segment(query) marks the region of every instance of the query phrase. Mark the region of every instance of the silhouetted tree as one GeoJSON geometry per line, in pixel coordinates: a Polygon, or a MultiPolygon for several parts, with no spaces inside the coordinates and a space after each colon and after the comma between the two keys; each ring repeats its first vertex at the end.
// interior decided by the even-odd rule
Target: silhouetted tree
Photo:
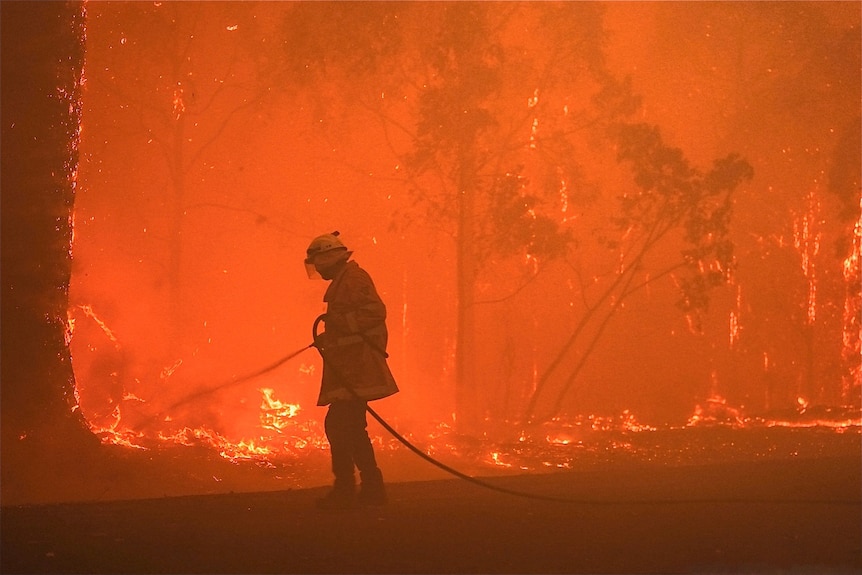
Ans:
{"type": "MultiPolygon", "coordinates": [[[[740,198],[739,242],[751,265],[744,266],[737,279],[742,289],[746,311],[740,319],[743,333],[735,363],[748,353],[753,364],[761,366],[766,355],[770,370],[782,370],[784,397],[794,405],[799,394],[815,402],[847,401],[859,396],[842,389],[836,370],[842,342],[842,291],[859,292],[856,279],[842,280],[842,266],[854,252],[852,236],[859,208],[859,160],[860,34],[858,10],[847,5],[772,3],[749,5],[724,3],[703,5],[694,11],[682,5],[660,5],[658,38],[665,39],[653,57],[677,61],[679,84],[697,91],[701,108],[716,128],[717,141],[756,160],[757,177],[745,197],[740,198]],[[830,249],[831,237],[839,240],[838,249],[830,249]],[[828,191],[840,200],[836,208],[828,191]],[[680,53],[680,42],[691,48],[680,53]]],[[[752,406],[750,382],[740,382],[738,390],[752,406]]],[[[846,325],[843,337],[858,340],[858,327],[846,325]]]]}
{"type": "Polygon", "coordinates": [[[535,417],[539,398],[556,370],[579,343],[577,364],[565,375],[550,414],[558,413],[577,378],[615,313],[632,295],[656,280],[673,275],[681,292],[678,307],[697,324],[700,315],[707,310],[710,291],[727,283],[735,270],[735,261],[730,234],[733,193],[740,183],[752,177],[752,168],[746,161],[735,155],[716,161],[711,170],[705,173],[691,166],[679,149],[665,145],[656,127],[640,124],[622,124],[616,132],[619,160],[631,166],[636,189],[619,195],[619,208],[615,223],[624,239],[619,243],[613,241],[613,247],[619,250],[619,267],[612,279],[583,315],[567,341],[541,377],[526,409],[526,419],[535,417]],[[683,229],[685,246],[679,259],[669,258],[661,263],[662,267],[648,266],[645,261],[673,234],[683,229]],[[589,335],[585,329],[592,324],[598,327],[589,335]]]}
{"type": "Polygon", "coordinates": [[[70,357],[66,342],[69,327],[67,323],[68,285],[71,268],[70,247],[80,109],[79,104],[81,73],[84,61],[84,14],[81,2],[12,3],[2,3],[2,101],[3,117],[2,140],[2,299],[2,400],[3,484],[14,485],[11,476],[20,472],[21,461],[14,458],[22,449],[33,457],[37,446],[51,445],[77,454],[76,446],[98,444],[88,431],[76,406],[70,357]]]}
{"type": "MultiPolygon", "coordinates": [[[[348,98],[336,99],[339,106],[361,106],[372,111],[407,144],[393,143],[393,152],[405,168],[414,211],[407,216],[447,230],[455,240],[458,302],[456,364],[458,421],[472,429],[482,417],[482,376],[477,370],[478,343],[477,304],[505,299],[504,293],[478,295],[477,288],[492,262],[518,257],[527,262],[517,291],[537,277],[546,263],[562,258],[592,238],[569,222],[567,210],[592,211],[593,222],[600,222],[603,205],[594,204],[605,184],[590,164],[614,146],[620,147],[620,160],[633,164],[640,192],[622,200],[620,217],[606,233],[627,236],[632,228],[643,229],[639,244],[630,238],[627,250],[632,265],[613,277],[605,293],[585,315],[535,391],[527,411],[531,415],[549,376],[584,334],[584,325],[600,324],[580,360],[584,362],[622,299],[646,283],[684,269],[692,272],[676,276],[685,296],[682,306],[688,313],[704,307],[708,290],[726,277],[733,256],[726,235],[730,215],[729,194],[751,169],[738,158],[728,157],[706,175],[688,166],[680,151],[664,145],[653,128],[622,123],[639,105],[629,83],[615,78],[604,62],[601,6],[583,3],[546,4],[470,3],[432,4],[378,4],[367,10],[359,2],[298,6],[285,22],[286,45],[294,73],[324,94],[341,92],[320,87],[345,85],[348,98]],[[691,247],[662,273],[635,281],[644,258],[659,241],[678,228],[685,229],[691,247]],[[608,314],[598,314],[599,304],[615,297],[608,314]],[[699,266],[716,266],[702,273],[699,266]]],[[[574,368],[555,405],[559,405],[580,369],[574,368]]]]}
{"type": "Polygon", "coordinates": [[[843,275],[845,283],[845,292],[842,323],[844,333],[842,353],[842,402],[846,405],[858,405],[862,400],[862,335],[862,292],[859,288],[862,283],[862,181],[862,122],[862,118],[856,117],[848,126],[836,147],[829,182],[829,190],[838,196],[841,206],[839,214],[846,227],[845,233],[840,236],[836,252],[843,257],[843,275]]]}
{"type": "MultiPolygon", "coordinates": [[[[187,278],[183,266],[188,256],[184,232],[188,218],[199,208],[242,209],[228,201],[202,193],[197,183],[214,146],[222,142],[225,132],[240,125],[252,130],[270,92],[272,54],[256,20],[253,4],[229,3],[164,2],[93,5],[89,18],[94,19],[105,33],[102,46],[91,52],[88,64],[88,80],[99,90],[88,101],[90,106],[114,109],[114,114],[95,114],[90,128],[105,137],[105,142],[121,148],[129,142],[145,142],[153,151],[156,172],[142,172],[140,162],[127,164],[125,174],[115,174],[115,181],[131,181],[130,188],[146,187],[153,203],[159,203],[160,219],[151,223],[146,236],[159,238],[165,247],[155,251],[162,267],[164,278],[156,283],[166,286],[168,354],[182,356],[180,334],[188,323],[187,278]],[[158,170],[160,157],[164,172],[158,170]]],[[[93,142],[91,156],[99,163],[99,145],[93,142]]],[[[252,213],[252,221],[259,222],[264,215],[252,213]]],[[[141,159],[146,165],[152,158],[141,159]]]]}

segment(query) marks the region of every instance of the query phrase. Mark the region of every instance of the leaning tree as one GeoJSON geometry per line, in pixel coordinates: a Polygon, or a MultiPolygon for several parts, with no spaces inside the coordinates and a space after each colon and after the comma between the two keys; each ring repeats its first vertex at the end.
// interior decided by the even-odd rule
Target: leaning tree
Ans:
{"type": "Polygon", "coordinates": [[[673,277],[683,293],[682,308],[693,317],[704,305],[710,289],[726,280],[732,268],[732,251],[727,235],[731,191],[750,174],[750,167],[734,155],[719,161],[707,172],[690,166],[681,151],[665,144],[654,127],[628,123],[640,103],[628,80],[616,78],[606,66],[602,9],[594,4],[397,4],[363,7],[355,4],[297,5],[285,20],[285,43],[292,74],[316,93],[321,116],[361,109],[379,118],[398,165],[404,167],[404,185],[412,206],[402,219],[441,230],[452,238],[455,252],[457,305],[455,363],[457,415],[466,429],[473,429],[483,417],[487,386],[478,362],[482,345],[479,307],[504,301],[538,281],[545,270],[591,243],[625,261],[619,271],[600,272],[573,267],[573,277],[602,275],[601,294],[589,305],[538,383],[519,392],[529,403],[518,415],[532,418],[558,367],[564,379],[552,410],[556,412],[622,301],[650,282],[673,277]],[[676,256],[657,273],[643,273],[648,254],[681,230],[686,238],[676,256]],[[488,290],[489,279],[504,267],[515,274],[488,290]],[[620,177],[634,177],[635,191],[619,189],[620,177]],[[618,157],[608,164],[609,150],[619,149],[618,157]],[[573,368],[570,359],[574,349],[581,355],[573,368]],[[590,230],[580,224],[587,219],[594,224],[590,230]]]}

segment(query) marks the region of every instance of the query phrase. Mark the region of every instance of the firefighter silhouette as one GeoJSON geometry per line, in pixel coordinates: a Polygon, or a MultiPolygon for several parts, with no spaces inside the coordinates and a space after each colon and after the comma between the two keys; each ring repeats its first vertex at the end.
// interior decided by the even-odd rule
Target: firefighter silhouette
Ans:
{"type": "Polygon", "coordinates": [[[320,508],[343,508],[355,505],[381,505],[386,503],[386,495],[382,476],[367,431],[366,402],[387,397],[399,391],[387,363],[387,346],[386,309],[369,274],[351,259],[352,252],[341,242],[338,231],[316,237],[307,248],[306,269],[310,278],[318,277],[331,282],[325,293],[326,313],[318,319],[325,324],[325,331],[315,335],[314,344],[321,354],[324,363],[318,406],[328,406],[324,428],[330,447],[334,484],[332,490],[317,503],[320,508]],[[359,470],[360,484],[357,494],[355,472],[359,470]]]}

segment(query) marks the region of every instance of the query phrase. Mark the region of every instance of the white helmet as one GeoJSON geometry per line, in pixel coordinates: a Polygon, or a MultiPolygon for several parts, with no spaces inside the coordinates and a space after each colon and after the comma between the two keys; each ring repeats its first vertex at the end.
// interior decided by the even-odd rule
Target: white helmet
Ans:
{"type": "Polygon", "coordinates": [[[322,265],[322,269],[326,268],[343,260],[347,260],[352,254],[340,240],[338,231],[331,232],[333,233],[321,235],[313,239],[306,251],[307,256],[304,262],[308,277],[311,279],[322,277],[315,266],[315,259],[317,258],[318,265],[322,265]],[[317,257],[323,254],[329,254],[324,257],[317,257]]]}
{"type": "Polygon", "coordinates": [[[339,231],[331,232],[333,233],[321,235],[313,239],[306,251],[307,255],[304,263],[311,264],[315,255],[334,250],[347,250],[346,246],[342,243],[338,236],[340,235],[339,231]]]}

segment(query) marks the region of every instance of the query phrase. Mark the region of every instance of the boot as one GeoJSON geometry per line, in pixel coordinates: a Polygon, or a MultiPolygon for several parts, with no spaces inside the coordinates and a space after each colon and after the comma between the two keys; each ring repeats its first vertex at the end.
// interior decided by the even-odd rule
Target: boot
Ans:
{"type": "Polygon", "coordinates": [[[386,504],[388,500],[385,489],[381,472],[377,469],[370,473],[361,473],[362,480],[359,493],[357,498],[360,505],[367,506],[381,506],[386,504]]]}
{"type": "Polygon", "coordinates": [[[332,490],[323,497],[317,500],[316,505],[318,509],[327,510],[349,509],[356,505],[356,499],[355,486],[352,484],[339,484],[337,481],[332,490]]]}

